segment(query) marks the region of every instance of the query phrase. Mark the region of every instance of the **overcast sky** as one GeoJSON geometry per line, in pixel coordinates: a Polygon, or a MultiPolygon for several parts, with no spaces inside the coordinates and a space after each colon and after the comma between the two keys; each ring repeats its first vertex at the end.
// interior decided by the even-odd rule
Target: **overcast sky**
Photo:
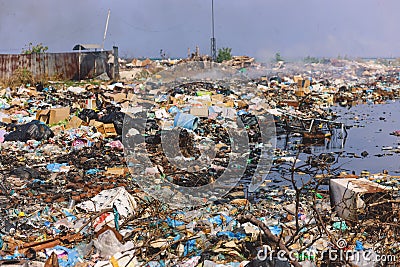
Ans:
{"type": "MultiPolygon", "coordinates": [[[[110,50],[114,44],[119,47],[121,56],[142,57],[158,57],[161,48],[171,57],[186,57],[188,47],[193,51],[198,44],[201,53],[210,54],[211,21],[211,0],[40,0],[0,0],[0,53],[19,53],[27,43],[42,43],[48,46],[50,52],[70,51],[76,43],[102,43],[108,8],[111,12],[105,47],[110,50]]],[[[296,58],[308,56],[329,57],[345,56],[354,57],[400,57],[400,31],[399,0],[337,0],[333,1],[317,0],[214,0],[215,20],[215,33],[218,47],[231,47],[234,55],[250,55],[262,61],[270,59],[279,51],[283,58],[296,58]]]]}

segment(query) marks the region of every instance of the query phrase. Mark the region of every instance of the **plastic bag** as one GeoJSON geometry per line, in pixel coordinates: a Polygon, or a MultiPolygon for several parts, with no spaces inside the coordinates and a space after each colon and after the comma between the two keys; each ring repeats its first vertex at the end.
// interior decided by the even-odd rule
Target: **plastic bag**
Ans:
{"type": "Polygon", "coordinates": [[[15,130],[6,135],[5,136],[4,140],[7,141],[18,141],[25,142],[28,140],[36,140],[38,141],[50,138],[54,136],[53,132],[48,126],[37,120],[34,120],[26,124],[21,125],[17,125],[15,130]]]}
{"type": "Polygon", "coordinates": [[[96,120],[98,120],[98,115],[94,110],[90,109],[84,109],[79,113],[78,117],[82,120],[86,122],[88,122],[93,119],[96,120]]]}
{"type": "Polygon", "coordinates": [[[104,123],[113,123],[114,125],[115,131],[116,129],[117,134],[121,135],[122,133],[123,124],[125,115],[125,113],[121,112],[112,112],[100,118],[99,121],[103,122],[104,123]]]}

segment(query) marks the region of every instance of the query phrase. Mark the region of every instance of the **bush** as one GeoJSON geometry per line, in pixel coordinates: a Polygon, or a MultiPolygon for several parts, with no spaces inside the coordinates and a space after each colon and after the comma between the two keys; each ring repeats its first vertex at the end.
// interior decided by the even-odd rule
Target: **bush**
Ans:
{"type": "Polygon", "coordinates": [[[32,43],[29,43],[27,48],[26,48],[22,50],[22,54],[26,54],[41,53],[45,53],[48,49],[48,47],[47,46],[43,46],[43,44],[41,43],[38,44],[33,46],[32,43]]]}
{"type": "Polygon", "coordinates": [[[31,71],[25,68],[18,68],[18,69],[14,71],[12,77],[11,75],[10,81],[9,81],[11,85],[16,85],[16,86],[29,84],[34,82],[33,75],[31,71]]]}
{"type": "Polygon", "coordinates": [[[304,58],[304,62],[307,63],[320,63],[321,61],[321,60],[315,57],[306,56],[308,57],[304,58]]]}
{"type": "Polygon", "coordinates": [[[284,61],[283,58],[282,58],[280,53],[279,52],[275,54],[275,62],[284,61]]]}
{"type": "Polygon", "coordinates": [[[226,61],[232,59],[232,57],[231,53],[232,49],[230,48],[224,47],[226,48],[220,48],[218,51],[217,62],[220,63],[224,61],[226,61]]]}

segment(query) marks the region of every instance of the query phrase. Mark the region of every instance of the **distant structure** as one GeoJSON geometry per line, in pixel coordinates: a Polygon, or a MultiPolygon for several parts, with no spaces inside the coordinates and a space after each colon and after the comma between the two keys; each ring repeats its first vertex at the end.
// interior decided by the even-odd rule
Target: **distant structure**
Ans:
{"type": "Polygon", "coordinates": [[[217,57],[216,46],[216,42],[214,28],[214,0],[212,0],[212,29],[211,46],[211,55],[212,61],[214,61],[215,62],[217,57]]]}
{"type": "Polygon", "coordinates": [[[167,59],[167,57],[165,52],[162,48],[160,51],[160,56],[163,60],[167,59]]]}
{"type": "Polygon", "coordinates": [[[77,51],[76,50],[80,51],[78,50],[93,50],[95,51],[100,50],[102,49],[102,45],[96,44],[78,44],[74,46],[73,49],[73,50],[77,51]]]}

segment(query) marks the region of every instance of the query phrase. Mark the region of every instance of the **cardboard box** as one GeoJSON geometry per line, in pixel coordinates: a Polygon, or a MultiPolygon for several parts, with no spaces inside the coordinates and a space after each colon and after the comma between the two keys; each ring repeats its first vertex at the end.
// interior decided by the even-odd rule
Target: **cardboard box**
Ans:
{"type": "Polygon", "coordinates": [[[117,94],[112,94],[111,96],[116,103],[121,102],[127,99],[126,96],[126,94],[124,93],[115,93],[117,94]]]}
{"type": "Polygon", "coordinates": [[[93,120],[92,119],[89,123],[89,126],[92,126],[96,128],[98,132],[100,132],[103,136],[107,138],[109,137],[113,137],[117,136],[117,134],[113,123],[104,124],[104,123],[93,120]]]}
{"type": "Polygon", "coordinates": [[[58,108],[45,110],[41,110],[37,111],[36,115],[36,119],[41,121],[47,124],[54,124],[59,122],[68,118],[70,113],[70,108],[68,107],[66,108],[58,108]]]}
{"type": "Polygon", "coordinates": [[[305,91],[303,90],[296,90],[295,93],[296,96],[300,97],[304,97],[305,95],[305,91]]]}
{"type": "Polygon", "coordinates": [[[240,109],[245,109],[249,106],[248,105],[245,101],[241,100],[238,100],[236,103],[236,104],[239,110],[240,109]]]}
{"type": "Polygon", "coordinates": [[[19,99],[12,99],[11,102],[11,106],[15,106],[14,105],[18,106],[22,106],[23,104],[23,102],[19,99]]]}
{"type": "Polygon", "coordinates": [[[298,82],[303,80],[304,79],[300,76],[294,76],[293,79],[294,83],[298,84],[298,82]]]}
{"type": "Polygon", "coordinates": [[[160,119],[159,124],[162,129],[168,129],[173,128],[174,122],[173,120],[161,120],[160,119]]]}
{"type": "Polygon", "coordinates": [[[87,99],[85,102],[86,108],[89,109],[96,109],[97,107],[96,103],[96,99],[87,99]]]}
{"type": "Polygon", "coordinates": [[[37,88],[29,88],[29,90],[28,95],[31,96],[37,96],[38,94],[37,90],[35,89],[37,88]]]}
{"type": "Polygon", "coordinates": [[[295,100],[288,99],[280,101],[280,103],[285,104],[288,106],[297,107],[299,106],[299,101],[295,100]]]}
{"type": "Polygon", "coordinates": [[[5,123],[12,123],[12,119],[9,117],[4,117],[3,119],[2,117],[2,122],[5,123]]]}
{"type": "Polygon", "coordinates": [[[212,102],[223,102],[224,98],[224,95],[220,94],[215,94],[217,95],[213,95],[211,96],[212,102]]]}
{"type": "Polygon", "coordinates": [[[83,121],[84,120],[82,120],[76,116],[73,116],[69,121],[66,126],[66,129],[73,129],[78,128],[82,125],[83,121]]]}
{"type": "Polygon", "coordinates": [[[174,105],[178,105],[180,101],[178,101],[180,100],[174,97],[170,96],[169,101],[170,104],[174,105]]]}
{"type": "Polygon", "coordinates": [[[212,102],[208,100],[199,100],[199,102],[200,102],[202,106],[204,106],[208,107],[212,105],[212,102]]]}
{"type": "Polygon", "coordinates": [[[129,107],[130,102],[126,100],[124,102],[120,103],[121,107],[124,109],[130,108],[129,107]]]}
{"type": "Polygon", "coordinates": [[[311,83],[309,79],[302,80],[304,79],[301,79],[297,80],[298,89],[299,88],[310,88],[308,87],[312,84],[311,83]]]}
{"type": "Polygon", "coordinates": [[[113,167],[111,168],[107,168],[107,170],[105,174],[107,175],[118,176],[122,176],[126,174],[127,173],[127,169],[122,167],[113,167]]]}
{"type": "MultiPolygon", "coordinates": [[[[342,219],[358,220],[358,215],[364,211],[368,204],[380,202],[389,198],[390,196],[390,188],[378,184],[370,181],[364,178],[339,178],[335,179],[330,179],[329,189],[330,188],[331,205],[336,211],[339,217],[344,218],[342,219]]],[[[375,207],[378,209],[391,209],[390,204],[384,204],[375,207]]]]}
{"type": "Polygon", "coordinates": [[[96,128],[98,132],[100,132],[103,136],[105,132],[104,130],[104,126],[103,128],[104,123],[96,121],[97,120],[90,120],[89,125],[90,126],[92,126],[96,128]]]}
{"type": "Polygon", "coordinates": [[[57,125],[50,128],[52,130],[55,135],[57,135],[63,132],[64,130],[65,132],[65,127],[62,125],[57,125]]]}
{"type": "Polygon", "coordinates": [[[234,106],[234,101],[229,100],[231,101],[226,101],[224,104],[225,107],[228,107],[233,108],[234,106]]]}
{"type": "Polygon", "coordinates": [[[135,94],[131,93],[128,93],[126,99],[130,101],[133,101],[135,98],[135,94]]]}
{"type": "Polygon", "coordinates": [[[198,117],[208,117],[209,111],[208,107],[194,107],[190,109],[190,114],[198,117]]]}
{"type": "Polygon", "coordinates": [[[103,124],[104,131],[104,135],[107,139],[109,137],[113,137],[117,136],[117,134],[113,123],[108,123],[110,124],[103,124]]]}
{"type": "Polygon", "coordinates": [[[89,126],[93,126],[97,128],[98,127],[103,125],[103,123],[95,120],[93,119],[89,121],[89,126]]]}

